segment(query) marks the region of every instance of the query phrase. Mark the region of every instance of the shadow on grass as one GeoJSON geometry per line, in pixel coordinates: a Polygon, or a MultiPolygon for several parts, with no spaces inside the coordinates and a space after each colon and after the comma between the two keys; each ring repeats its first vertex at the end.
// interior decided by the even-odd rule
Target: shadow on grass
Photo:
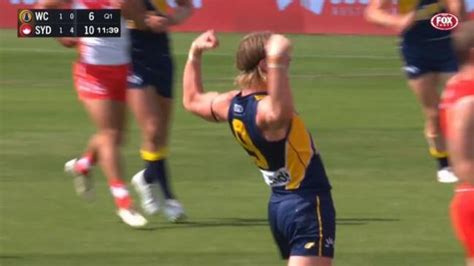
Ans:
{"type": "MultiPolygon", "coordinates": [[[[147,227],[139,230],[151,231],[156,230],[164,230],[188,228],[198,228],[221,227],[247,227],[268,226],[268,222],[267,219],[257,218],[212,218],[208,220],[190,220],[177,223],[174,224],[166,223],[153,224],[147,227]]],[[[340,218],[336,220],[336,224],[340,226],[353,225],[366,225],[371,223],[392,222],[397,222],[401,219],[385,218],[340,218]]]]}

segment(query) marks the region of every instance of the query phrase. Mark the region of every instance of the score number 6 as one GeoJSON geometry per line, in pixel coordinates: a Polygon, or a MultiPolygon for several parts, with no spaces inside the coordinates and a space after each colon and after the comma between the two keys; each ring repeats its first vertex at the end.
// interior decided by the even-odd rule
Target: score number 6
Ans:
{"type": "Polygon", "coordinates": [[[89,12],[89,20],[92,21],[94,20],[94,12],[89,12]]]}

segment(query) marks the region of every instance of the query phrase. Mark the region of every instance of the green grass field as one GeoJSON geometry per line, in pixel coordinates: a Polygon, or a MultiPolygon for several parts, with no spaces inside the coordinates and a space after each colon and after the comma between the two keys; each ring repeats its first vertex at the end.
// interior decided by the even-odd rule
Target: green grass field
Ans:
{"type": "MultiPolygon", "coordinates": [[[[184,112],[180,102],[181,74],[188,47],[195,34],[177,34],[173,35],[177,69],[175,121],[173,129],[171,167],[173,184],[189,215],[188,223],[174,225],[166,222],[162,217],[153,217],[148,230],[132,230],[118,221],[102,174],[97,170],[95,177],[98,193],[97,201],[85,203],[74,194],[71,180],[63,174],[63,163],[80,152],[93,130],[75,95],[71,80],[71,62],[76,57],[74,51],[64,49],[50,39],[17,39],[15,32],[2,30],[0,34],[0,174],[0,265],[30,266],[71,265],[104,266],[161,265],[186,266],[286,265],[279,257],[266,223],[266,208],[269,190],[250,160],[232,138],[227,125],[206,124],[184,112]]],[[[297,108],[316,139],[332,181],[337,214],[336,266],[403,266],[407,265],[452,266],[463,265],[463,252],[452,234],[448,216],[448,207],[453,187],[435,182],[435,162],[429,158],[422,134],[422,116],[414,98],[406,86],[398,58],[395,38],[314,36],[291,36],[295,43],[294,59],[291,72],[297,108]]],[[[233,56],[240,35],[222,34],[221,48],[205,57],[205,83],[208,90],[225,90],[231,88],[234,73],[233,56]]],[[[132,120],[124,153],[128,178],[143,166],[138,155],[139,133],[132,120]]]]}

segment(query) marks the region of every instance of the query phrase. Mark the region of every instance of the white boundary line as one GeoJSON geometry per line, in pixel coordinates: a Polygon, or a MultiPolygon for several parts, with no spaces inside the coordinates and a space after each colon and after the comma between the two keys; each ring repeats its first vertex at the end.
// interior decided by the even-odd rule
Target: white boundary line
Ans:
{"type": "MultiPolygon", "coordinates": [[[[326,55],[304,54],[295,54],[294,57],[297,58],[311,58],[334,59],[355,59],[378,60],[397,60],[400,58],[396,56],[367,55],[352,55],[348,54],[344,55],[338,54],[340,55],[330,54],[326,55]]],[[[4,47],[0,47],[0,52],[14,52],[37,53],[73,53],[74,49],[68,50],[60,48],[56,49],[31,48],[22,48],[4,47]]],[[[234,54],[226,53],[220,53],[212,52],[205,55],[211,56],[232,57],[236,56],[234,54]]],[[[188,54],[179,52],[174,55],[184,56],[188,54]]]]}

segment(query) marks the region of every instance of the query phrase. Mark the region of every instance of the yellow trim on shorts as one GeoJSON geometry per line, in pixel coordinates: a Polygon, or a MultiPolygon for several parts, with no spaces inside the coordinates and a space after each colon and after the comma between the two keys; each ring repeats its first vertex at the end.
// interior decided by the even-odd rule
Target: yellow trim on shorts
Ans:
{"type": "Polygon", "coordinates": [[[167,148],[162,148],[155,152],[151,152],[144,150],[140,150],[140,154],[142,159],[148,161],[158,161],[164,159],[168,156],[168,152],[169,153],[167,148]]]}
{"type": "Polygon", "coordinates": [[[448,157],[448,153],[447,152],[443,152],[439,151],[435,148],[431,147],[429,151],[432,157],[439,159],[448,157]]]}
{"type": "Polygon", "coordinates": [[[316,210],[317,214],[318,221],[319,227],[319,239],[318,256],[321,257],[322,257],[322,253],[323,237],[323,229],[321,213],[320,204],[320,200],[319,196],[316,196],[316,200],[317,206],[316,210]]]}

